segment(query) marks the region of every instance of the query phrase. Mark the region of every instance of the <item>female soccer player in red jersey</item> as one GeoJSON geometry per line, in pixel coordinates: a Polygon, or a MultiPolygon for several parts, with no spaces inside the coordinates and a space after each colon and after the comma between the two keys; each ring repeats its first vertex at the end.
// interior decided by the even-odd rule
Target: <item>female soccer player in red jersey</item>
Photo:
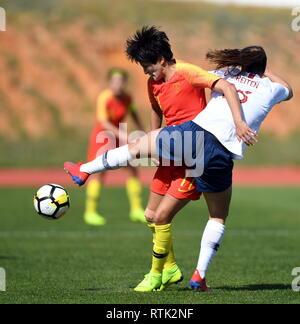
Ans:
{"type": "MultiPolygon", "coordinates": [[[[206,107],[205,88],[212,89],[223,93],[234,110],[240,113],[240,106],[236,90],[230,84],[192,64],[175,60],[166,34],[154,27],[145,27],[127,40],[126,52],[129,59],[141,65],[144,70],[145,74],[149,75],[148,86],[149,97],[152,107],[151,130],[161,128],[163,116],[167,126],[177,125],[193,119],[206,107]]],[[[199,200],[201,193],[196,189],[195,179],[185,175],[186,167],[170,166],[159,166],[152,182],[150,196],[145,215],[150,222],[155,218],[172,218],[185,206],[192,200],[199,200]]],[[[159,247],[154,249],[151,273],[162,274],[162,283],[164,287],[182,280],[182,274],[176,263],[172,243],[168,253],[159,247]]],[[[164,231],[168,230],[169,224],[163,224],[159,227],[152,223],[148,225],[153,230],[153,241],[157,235],[164,235],[164,231]]],[[[134,290],[139,291],[147,291],[151,289],[151,279],[148,275],[134,290]]],[[[235,114],[238,130],[241,136],[250,131],[242,120],[238,120],[240,114],[235,114]]]]}
{"type": "MultiPolygon", "coordinates": [[[[128,76],[127,72],[123,69],[113,68],[108,73],[108,88],[100,93],[97,102],[97,123],[92,132],[90,139],[88,157],[88,161],[92,161],[98,156],[115,147],[118,147],[121,141],[121,145],[126,144],[127,134],[122,132],[118,125],[123,121],[128,114],[130,114],[138,128],[142,130],[142,125],[133,105],[131,96],[126,92],[126,88],[128,76]]],[[[98,178],[91,179],[88,184],[87,189],[86,212],[85,210],[84,219],[87,224],[98,226],[106,224],[106,219],[98,213],[98,205],[100,197],[101,187],[105,174],[101,174],[98,178]]],[[[130,177],[127,181],[126,187],[131,208],[130,215],[130,220],[145,222],[144,211],[142,207],[141,192],[141,186],[137,174],[137,169],[129,166],[130,177]]]]}

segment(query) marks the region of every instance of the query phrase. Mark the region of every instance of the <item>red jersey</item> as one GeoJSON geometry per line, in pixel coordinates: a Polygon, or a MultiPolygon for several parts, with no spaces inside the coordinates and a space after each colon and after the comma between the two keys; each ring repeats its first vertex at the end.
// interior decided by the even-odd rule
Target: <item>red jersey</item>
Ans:
{"type": "Polygon", "coordinates": [[[133,110],[132,99],[128,94],[124,94],[120,97],[115,97],[112,91],[108,89],[102,92],[99,96],[97,102],[97,118],[98,122],[105,120],[107,120],[113,124],[114,126],[119,127],[119,125],[124,119],[128,113],[133,110]]]}
{"type": "Polygon", "coordinates": [[[176,71],[169,81],[165,82],[163,80],[155,81],[151,78],[149,79],[148,84],[149,99],[153,105],[158,105],[161,109],[166,120],[167,126],[175,125],[192,120],[207,106],[204,88],[211,88],[216,81],[221,78],[211,74],[195,65],[184,62],[178,62],[176,65],[176,71]]]}
{"type": "Polygon", "coordinates": [[[111,90],[107,89],[102,92],[99,96],[97,102],[97,123],[93,130],[90,138],[90,142],[88,154],[88,161],[95,160],[96,156],[100,155],[104,153],[109,149],[115,148],[114,144],[115,145],[119,146],[119,141],[114,138],[116,137],[110,138],[112,139],[106,138],[103,142],[103,138],[98,135],[105,130],[102,124],[103,121],[108,121],[114,125],[115,127],[119,127],[119,125],[124,119],[128,113],[134,110],[131,97],[127,94],[123,94],[122,96],[118,97],[114,96],[111,90]],[[111,147],[108,146],[108,143],[111,143],[111,147]]]}

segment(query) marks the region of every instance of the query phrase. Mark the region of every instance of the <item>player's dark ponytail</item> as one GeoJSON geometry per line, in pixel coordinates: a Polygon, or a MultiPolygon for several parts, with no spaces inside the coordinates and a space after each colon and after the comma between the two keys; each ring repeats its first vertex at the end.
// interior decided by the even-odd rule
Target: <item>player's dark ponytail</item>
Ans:
{"type": "Polygon", "coordinates": [[[227,67],[230,74],[233,74],[237,75],[235,68],[241,69],[240,70],[239,74],[246,72],[263,75],[266,69],[267,61],[267,57],[264,49],[260,46],[250,46],[243,49],[229,49],[221,50],[209,51],[206,56],[209,61],[215,64],[217,69],[221,69],[227,67]]]}

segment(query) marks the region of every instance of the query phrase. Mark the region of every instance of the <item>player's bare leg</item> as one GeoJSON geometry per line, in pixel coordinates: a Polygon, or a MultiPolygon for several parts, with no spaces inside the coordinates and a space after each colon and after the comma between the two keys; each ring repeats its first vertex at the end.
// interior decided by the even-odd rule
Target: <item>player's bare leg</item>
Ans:
{"type": "Polygon", "coordinates": [[[157,226],[161,226],[166,225],[171,223],[176,214],[190,202],[190,200],[188,199],[178,199],[168,194],[166,195],[165,195],[158,207],[154,218],[153,221],[157,226]]]}
{"type": "Polygon", "coordinates": [[[157,151],[156,141],[157,137],[161,130],[162,129],[158,129],[150,132],[144,136],[138,139],[134,142],[130,144],[129,145],[129,151],[131,155],[137,158],[141,158],[154,157],[156,156],[156,149],[157,151]]]}
{"type": "Polygon", "coordinates": [[[210,216],[210,217],[202,237],[200,254],[197,267],[191,279],[190,284],[190,288],[201,291],[208,291],[209,289],[206,284],[206,273],[221,244],[225,231],[225,223],[229,213],[230,204],[232,195],[232,187],[227,190],[223,192],[219,193],[203,193],[206,200],[210,216]]]}
{"type": "Polygon", "coordinates": [[[204,193],[204,196],[209,210],[210,218],[210,219],[223,225],[225,225],[226,220],[229,214],[230,205],[232,196],[232,187],[229,188],[229,189],[223,192],[219,193],[204,193]]]}
{"type": "Polygon", "coordinates": [[[164,195],[162,195],[155,193],[151,191],[149,197],[148,204],[145,213],[145,217],[148,222],[152,224],[154,219],[155,215],[157,209],[164,197],[164,195]]]}

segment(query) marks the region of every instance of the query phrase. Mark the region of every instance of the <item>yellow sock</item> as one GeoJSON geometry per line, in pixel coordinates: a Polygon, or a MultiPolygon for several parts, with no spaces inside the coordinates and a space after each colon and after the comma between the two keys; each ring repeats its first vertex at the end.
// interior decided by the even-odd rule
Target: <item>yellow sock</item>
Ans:
{"type": "MultiPolygon", "coordinates": [[[[170,250],[164,265],[164,270],[168,270],[172,268],[172,267],[176,265],[176,261],[174,251],[173,242],[173,238],[172,240],[170,250]]],[[[155,244],[155,234],[156,234],[155,230],[155,226],[153,223],[149,223],[148,226],[151,229],[153,237],[153,244],[155,244]]]]}
{"type": "Polygon", "coordinates": [[[128,179],[126,186],[128,196],[130,204],[131,211],[135,211],[143,209],[142,204],[142,196],[141,198],[142,191],[142,187],[140,182],[138,178],[134,177],[132,177],[128,179]]]}
{"type": "Polygon", "coordinates": [[[155,244],[155,236],[156,238],[155,233],[156,235],[155,228],[155,224],[151,223],[148,223],[148,227],[151,229],[153,237],[153,244],[155,244]]]}
{"type": "Polygon", "coordinates": [[[171,224],[166,224],[168,225],[164,225],[160,226],[156,225],[155,226],[154,245],[153,252],[152,265],[151,272],[159,274],[161,274],[163,270],[166,260],[170,251],[172,240],[171,224]]]}
{"type": "Polygon", "coordinates": [[[172,268],[172,267],[176,265],[176,261],[175,257],[173,244],[173,240],[172,239],[170,250],[167,258],[164,265],[164,270],[168,270],[172,268]]]}
{"type": "Polygon", "coordinates": [[[101,190],[101,182],[97,180],[92,180],[88,183],[87,188],[86,208],[86,213],[96,213],[99,202],[101,190]]]}

